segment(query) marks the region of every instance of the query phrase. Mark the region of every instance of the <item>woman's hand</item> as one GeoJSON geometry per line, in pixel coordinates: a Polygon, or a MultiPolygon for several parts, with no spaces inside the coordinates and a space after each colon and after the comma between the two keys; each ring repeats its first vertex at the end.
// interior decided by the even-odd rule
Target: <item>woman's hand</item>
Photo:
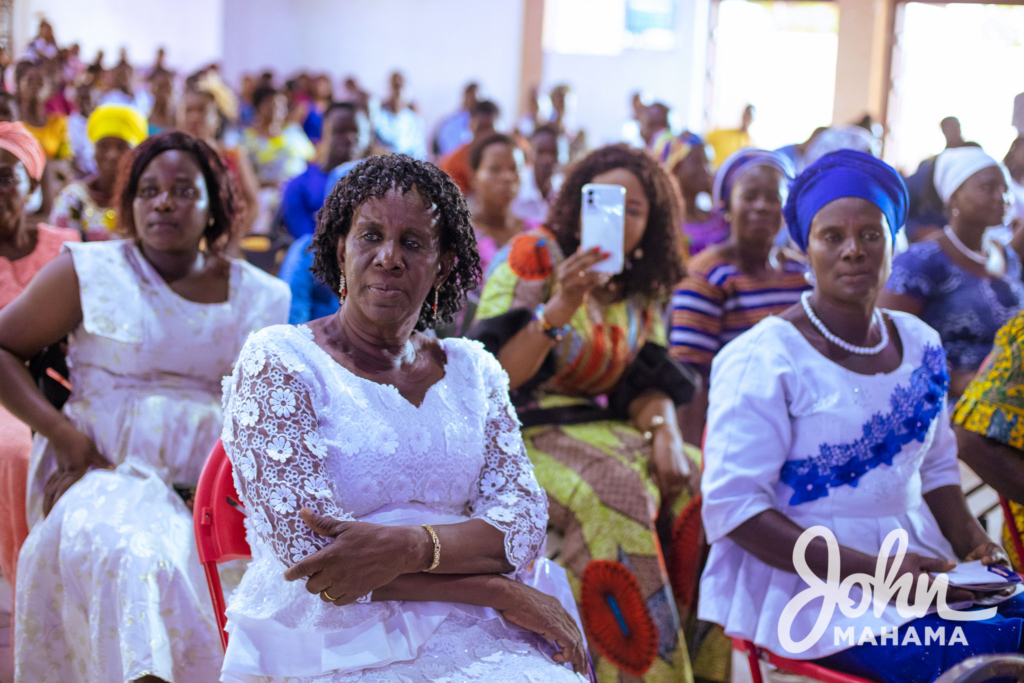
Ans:
{"type": "MultiPolygon", "coordinates": [[[[693,469],[684,451],[682,438],[672,429],[664,427],[653,430],[653,435],[651,459],[648,466],[650,476],[659,490],[662,504],[672,504],[687,485],[693,485],[692,475],[693,469]]],[[[699,493],[699,476],[696,481],[697,492],[699,493]]]]}
{"type": "Polygon", "coordinates": [[[433,556],[433,543],[426,531],[418,527],[378,525],[366,522],[346,521],[320,516],[304,507],[299,513],[303,522],[318,534],[335,539],[328,545],[290,567],[283,576],[288,582],[308,577],[306,588],[311,594],[320,594],[322,600],[329,601],[322,591],[332,598],[335,605],[340,606],[352,603],[373,590],[391,582],[402,574],[420,571],[428,568],[433,556]]]}
{"type": "Polygon", "coordinates": [[[1003,548],[995,542],[988,541],[979,545],[965,558],[965,562],[980,560],[984,566],[1001,565],[1007,568],[1011,568],[1009,560],[1003,548]]]}
{"type": "Polygon", "coordinates": [[[520,627],[537,634],[554,643],[560,651],[551,657],[558,663],[571,663],[575,671],[586,676],[590,673],[587,655],[582,636],[574,620],[557,599],[528,586],[515,581],[507,581],[507,596],[494,607],[508,621],[520,627]]]}
{"type": "Polygon", "coordinates": [[[555,327],[561,327],[569,322],[589,292],[610,280],[610,274],[591,271],[593,266],[607,259],[610,255],[601,252],[599,248],[595,248],[585,251],[580,250],[567,258],[558,266],[556,277],[559,286],[556,293],[547,304],[545,308],[545,316],[549,324],[555,327]]]}
{"type": "Polygon", "coordinates": [[[43,514],[47,516],[61,496],[91,469],[112,469],[113,465],[98,450],[94,442],[87,436],[76,429],[69,429],[66,435],[51,440],[55,453],[58,469],[47,481],[44,487],[43,514]]]}
{"type": "MultiPolygon", "coordinates": [[[[930,575],[951,571],[958,564],[954,561],[923,556],[916,553],[906,553],[900,566],[897,570],[896,579],[908,573],[911,577],[912,595],[916,594],[918,582],[923,574],[930,583],[935,579],[930,575]]],[[[949,587],[946,593],[946,600],[948,604],[954,604],[975,601],[977,597],[975,593],[961,588],[949,587]]]]}

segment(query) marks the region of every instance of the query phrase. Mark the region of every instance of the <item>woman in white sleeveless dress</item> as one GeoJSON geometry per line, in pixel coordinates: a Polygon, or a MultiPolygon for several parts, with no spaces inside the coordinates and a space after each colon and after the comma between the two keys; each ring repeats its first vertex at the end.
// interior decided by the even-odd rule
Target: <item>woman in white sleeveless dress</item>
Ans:
{"type": "Polygon", "coordinates": [[[480,344],[462,339],[440,340],[414,331],[449,321],[480,276],[479,260],[465,202],[452,181],[434,166],[399,155],[362,161],[332,192],[319,216],[313,269],[319,280],[337,287],[344,304],[337,313],[301,326],[274,326],[252,336],[245,346],[225,393],[224,442],[247,513],[247,527],[254,558],[228,606],[229,641],[222,680],[231,683],[389,681],[578,681],[588,665],[566,573],[541,557],[547,522],[547,501],[535,478],[508,395],[508,376],[480,344]]]}
{"type": "Polygon", "coordinates": [[[216,681],[223,657],[202,570],[197,557],[190,511],[173,485],[194,485],[221,428],[221,384],[249,333],[288,318],[288,287],[246,263],[223,257],[223,243],[230,239],[232,194],[223,165],[206,145],[180,133],[168,133],[146,141],[136,150],[121,200],[121,225],[133,240],[66,245],[66,251],[38,274],[25,293],[0,313],[0,398],[8,409],[36,430],[28,487],[29,536],[20,554],[15,634],[17,682],[165,681],[180,683],[216,681]],[[72,394],[61,414],[44,401],[24,369],[23,359],[67,334],[72,394]],[[214,248],[200,251],[202,239],[214,248]]]}

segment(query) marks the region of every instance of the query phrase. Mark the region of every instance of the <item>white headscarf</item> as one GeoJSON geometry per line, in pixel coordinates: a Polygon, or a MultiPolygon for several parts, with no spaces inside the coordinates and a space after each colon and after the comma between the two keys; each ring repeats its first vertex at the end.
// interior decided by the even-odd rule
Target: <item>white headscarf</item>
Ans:
{"type": "Polygon", "coordinates": [[[963,183],[977,172],[992,166],[1000,167],[1009,184],[1007,171],[1003,165],[986,153],[980,147],[968,146],[944,150],[937,158],[935,163],[933,180],[936,191],[944,204],[948,205],[950,198],[963,183]]]}

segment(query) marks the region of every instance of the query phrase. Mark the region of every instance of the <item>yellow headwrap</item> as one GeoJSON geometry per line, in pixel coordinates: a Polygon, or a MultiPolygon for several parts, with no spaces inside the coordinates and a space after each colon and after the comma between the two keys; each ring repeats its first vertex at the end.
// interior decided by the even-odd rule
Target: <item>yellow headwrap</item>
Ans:
{"type": "Polygon", "coordinates": [[[108,104],[97,107],[89,117],[87,125],[87,134],[90,140],[94,143],[105,137],[115,137],[126,141],[133,148],[148,137],[148,123],[146,117],[129,105],[108,104]]]}
{"type": "Polygon", "coordinates": [[[652,140],[650,148],[657,160],[663,164],[664,168],[671,173],[676,165],[688,156],[691,150],[696,146],[704,144],[702,139],[697,135],[687,132],[677,136],[669,130],[664,130],[652,140]]]}

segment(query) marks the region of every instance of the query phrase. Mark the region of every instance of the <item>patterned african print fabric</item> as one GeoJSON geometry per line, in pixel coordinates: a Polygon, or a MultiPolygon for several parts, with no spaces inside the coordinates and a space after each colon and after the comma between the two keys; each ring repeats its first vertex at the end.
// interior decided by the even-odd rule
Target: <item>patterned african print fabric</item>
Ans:
{"type": "MultiPolygon", "coordinates": [[[[580,611],[599,681],[692,681],[690,662],[676,600],[654,522],[661,506],[659,493],[647,472],[652,449],[637,429],[620,419],[586,420],[581,425],[532,420],[526,416],[591,410],[600,415],[605,397],[615,389],[646,343],[667,345],[660,303],[631,298],[604,306],[591,299],[574,314],[570,330],[550,354],[538,376],[516,394],[517,409],[527,427],[522,430],[527,452],[549,501],[549,530],[561,539],[548,548],[557,563],[565,567],[580,611]]],[[[537,305],[548,300],[553,290],[555,265],[563,258],[552,235],[545,230],[523,233],[495,257],[476,314],[478,325],[519,310],[528,321],[537,305]],[[545,257],[528,279],[517,274],[524,272],[522,247],[529,242],[546,248],[545,257]]],[[[672,507],[679,512],[690,500],[685,496],[672,507]]]]}
{"type": "MultiPolygon", "coordinates": [[[[995,440],[1020,451],[1024,460],[1024,311],[1016,315],[997,332],[993,350],[957,404],[952,421],[967,430],[995,440]]],[[[1003,528],[1003,544],[1015,568],[1020,571],[1024,566],[1015,549],[1007,527],[1003,528]]],[[[1010,506],[1019,532],[1024,532],[1024,507],[1011,501],[1010,506]]]]}

